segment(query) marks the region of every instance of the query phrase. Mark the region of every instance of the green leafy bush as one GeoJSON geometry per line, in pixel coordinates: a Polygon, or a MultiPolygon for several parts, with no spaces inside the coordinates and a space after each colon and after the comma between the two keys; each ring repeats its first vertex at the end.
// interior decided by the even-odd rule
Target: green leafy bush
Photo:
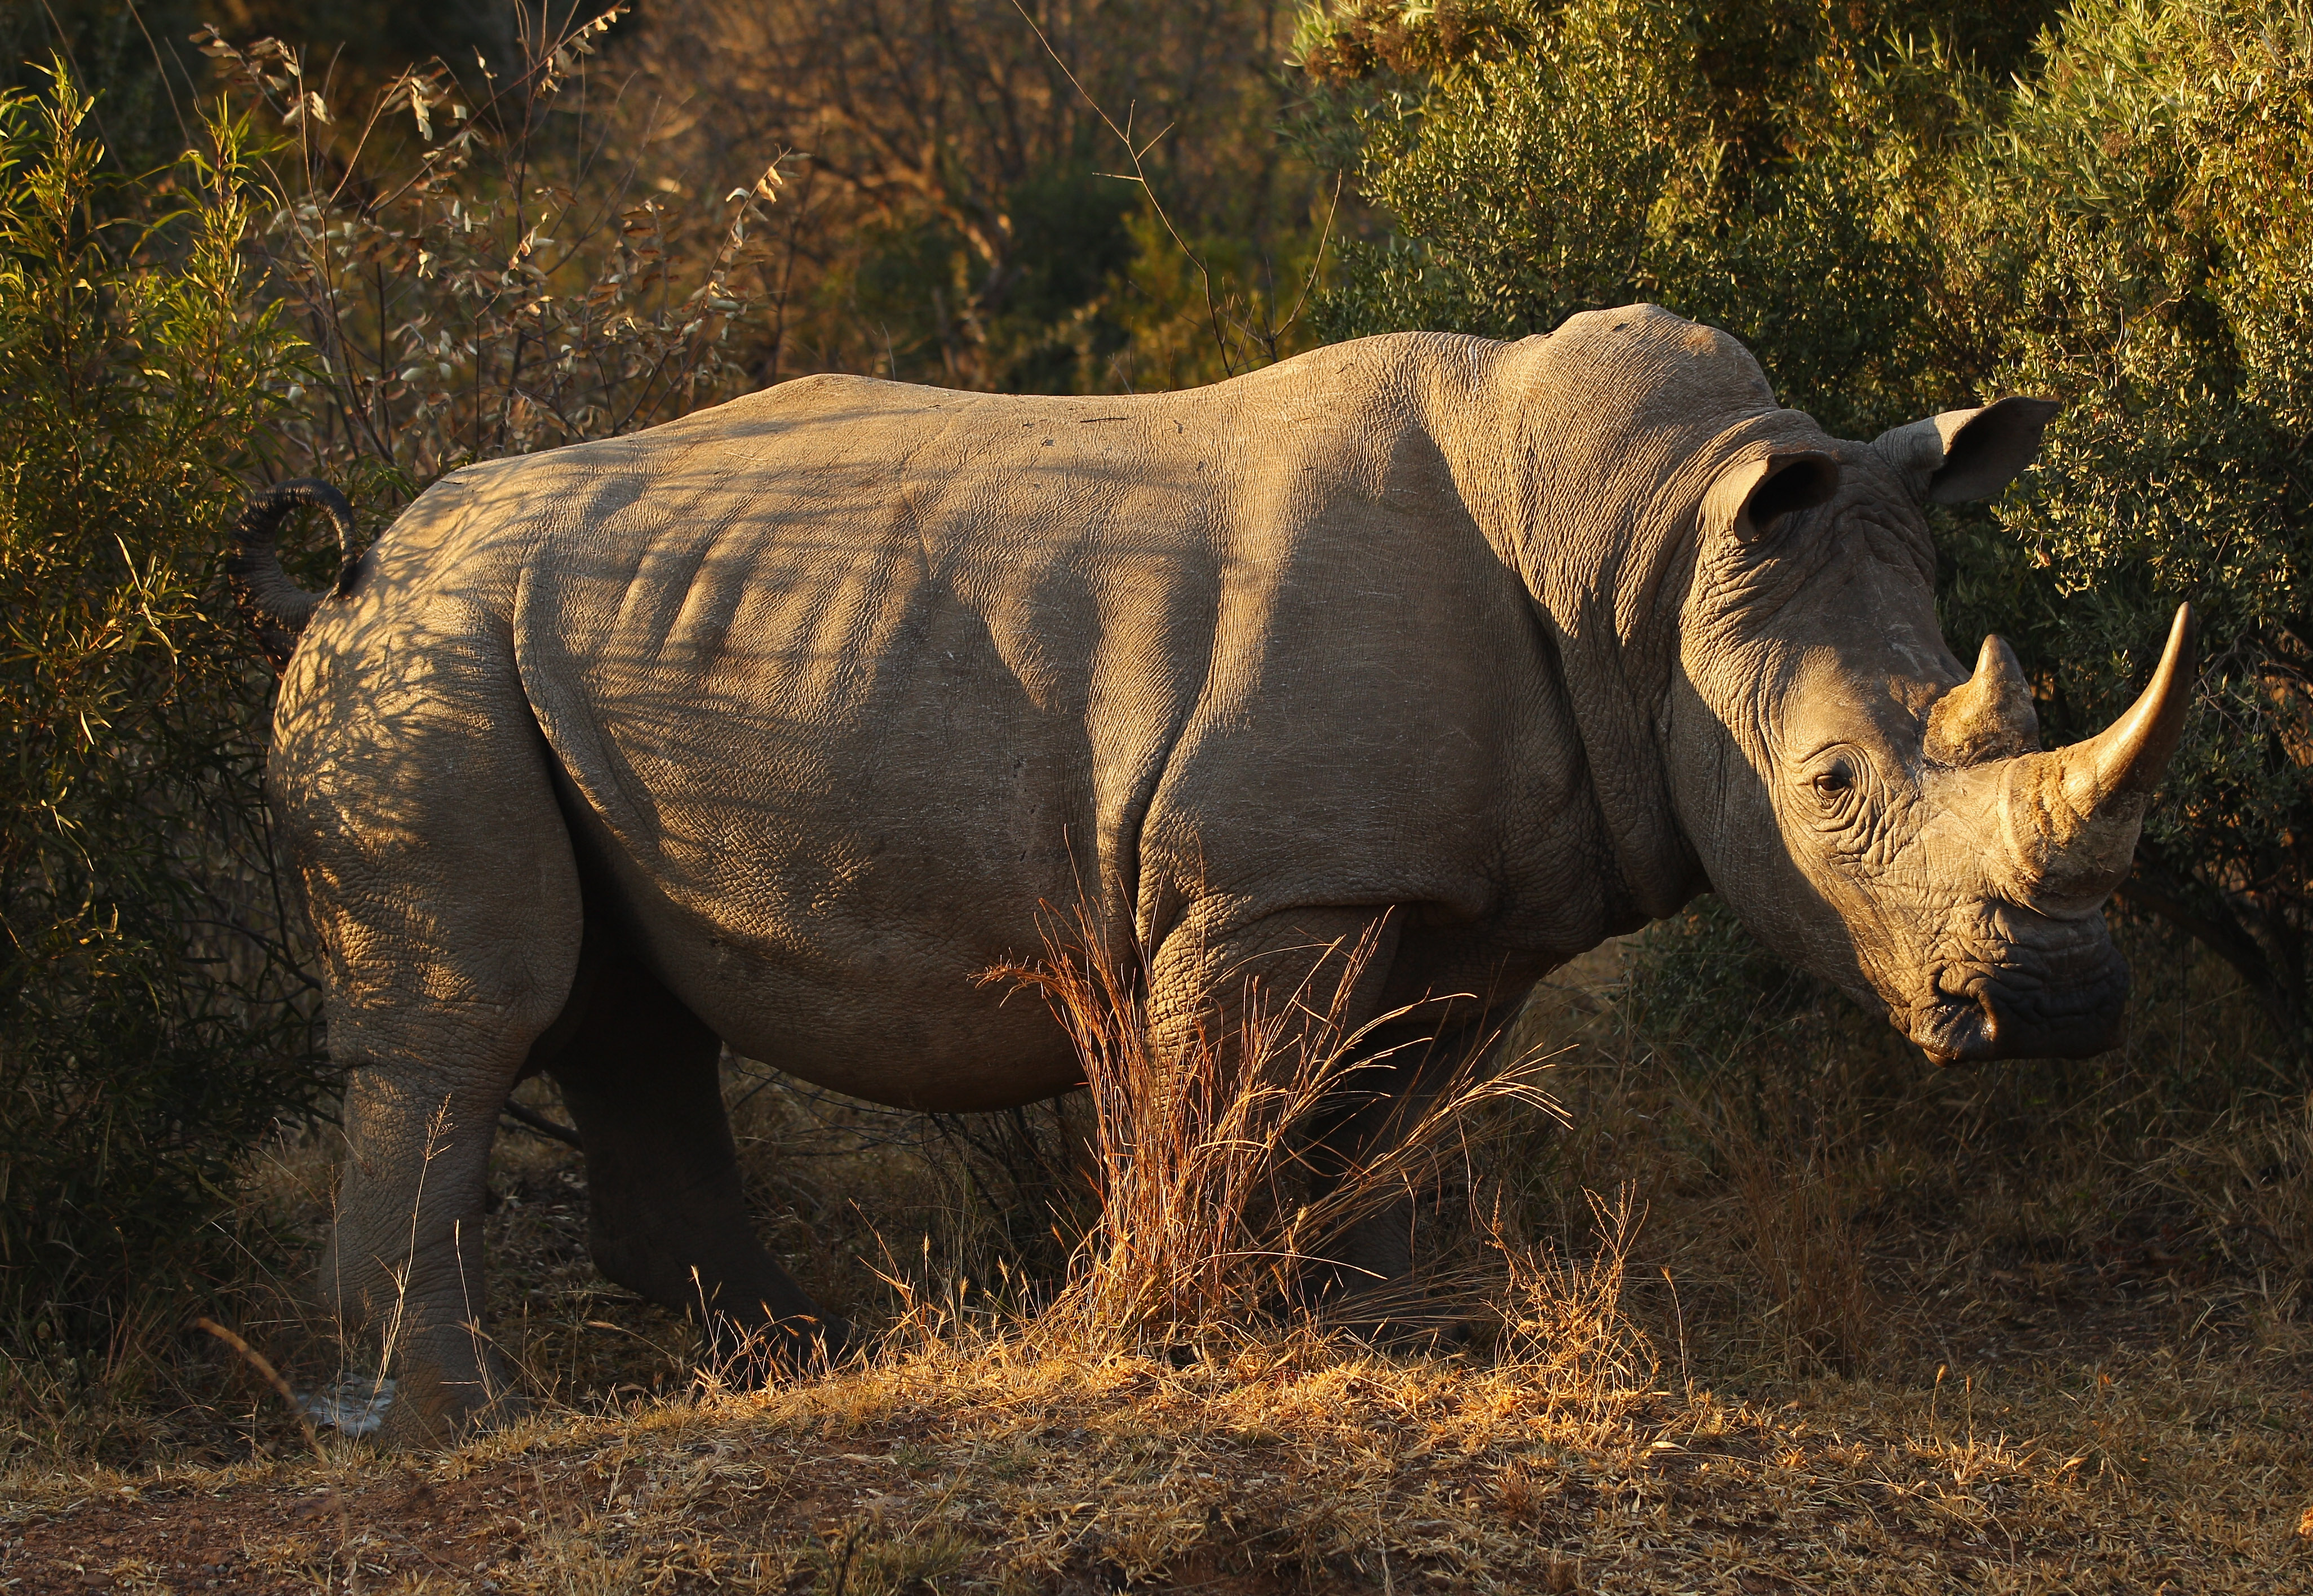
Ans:
{"type": "Polygon", "coordinates": [[[1648,298],[1735,332],[1755,349],[1784,400],[1851,437],[2001,392],[2045,393],[2065,403],[2038,468],[1992,509],[1939,513],[1947,629],[1964,652],[1987,629],[2009,635],[2039,686],[2049,735],[2068,741],[2108,723],[2142,685],[2180,599],[2201,610],[2206,671],[2200,709],[2155,811],[2122,902],[2199,939],[2241,972],[2294,1054],[2312,1044],[2307,939],[2313,919],[2313,554],[2305,452],[2313,432],[2312,21],[2301,0],[2081,0],[2021,60],[1987,8],[1951,4],[1906,13],[1921,41],[1833,23],[1737,38],[1728,13],[1630,0],[1508,0],[1452,11],[1362,1],[1304,21],[1302,59],[1320,85],[1319,143],[1350,151],[1363,189],[1395,216],[1396,236],[1352,251],[1321,313],[1333,336],[1423,325],[1516,337],[1586,307],[1648,298]],[[2027,67],[2001,88],[1993,69],[2027,67]]]}
{"type": "Polygon", "coordinates": [[[1424,326],[1509,338],[1548,329],[1579,309],[1649,299],[1731,330],[1763,353],[1783,398],[1842,431],[1891,425],[1947,398],[1934,388],[1954,371],[1987,369],[1992,359],[1973,318],[1945,292],[1941,205],[1953,166],[1984,115],[1985,71],[1955,42],[1986,33],[1977,6],[1947,4],[1907,20],[1945,24],[1920,39],[1881,40],[1807,13],[1762,8],[1667,7],[1635,0],[1502,0],[1483,9],[1435,10],[1383,2],[1306,18],[1299,48],[1319,87],[1315,142],[1347,153],[1360,186],[1397,224],[1385,241],[1349,243],[1319,318],[1329,337],[1424,326]]]}
{"type": "Polygon", "coordinates": [[[1999,504],[1991,525],[1956,523],[1953,618],[1966,634],[1994,628],[2011,636],[2038,678],[2048,734],[2063,741],[2090,733],[2124,708],[2151,668],[2168,614],[2188,599],[2203,620],[2202,697],[2162,795],[2153,807],[2124,901],[2188,931],[2240,971],[2293,1053],[2313,1046],[2313,12],[2291,0],[2083,0],[2037,74],[2010,98],[2003,130],[1979,156],[1992,214],[1969,232],[2007,241],[2001,279],[2018,286],[1996,387],[2050,394],[2065,401],[2037,469],[1999,504]]]}
{"type": "Polygon", "coordinates": [[[243,135],[224,120],[210,124],[207,154],[189,157],[164,184],[125,187],[100,177],[101,151],[82,130],[91,105],[59,66],[47,93],[0,96],[0,779],[8,788],[0,868],[0,1337],[100,1334],[126,1302],[200,1275],[225,1241],[207,1224],[229,1206],[238,1159],[280,1116],[312,1105],[322,1084],[308,1002],[272,878],[258,786],[263,688],[214,577],[219,536],[241,498],[233,476],[279,407],[275,386],[292,344],[275,316],[253,310],[242,256],[246,214],[243,135]]]}

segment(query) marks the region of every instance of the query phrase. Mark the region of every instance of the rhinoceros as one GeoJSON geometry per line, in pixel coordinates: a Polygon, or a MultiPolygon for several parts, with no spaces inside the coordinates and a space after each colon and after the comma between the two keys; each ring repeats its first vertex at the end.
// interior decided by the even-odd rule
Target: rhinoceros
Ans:
{"type": "Polygon", "coordinates": [[[1010,397],[828,374],[800,379],[638,434],[456,469],[427,490],[323,596],[286,579],[274,537],[293,504],[344,501],[312,483],[260,495],[236,528],[227,567],[238,601],[280,668],[268,789],[325,965],[328,1045],[345,1068],[347,1155],[326,1285],[350,1320],[391,1319],[404,1436],[448,1434],[500,1395],[478,1326],[486,1158],[508,1089],[541,1068],[557,1081],[585,1148],[594,1256],[607,1276],[734,1335],[826,1336],[826,1321],[751,1233],[717,1078],[721,1046],[857,1097],[938,1111],[1015,1106],[1078,1085],[1080,1063],[1051,1016],[975,978],[1039,947],[1050,905],[1078,903],[1113,956],[1141,968],[1160,1051],[1253,990],[1302,990],[1347,943],[1372,950],[1335,1004],[1352,1023],[1449,991],[1498,1013],[1566,960],[1716,890],[1760,938],[1886,1014],[1937,1062],[2097,1053],[2116,1041],[2128,984],[2100,910],[2122,876],[2194,688],[2187,610],[2135,708],[2089,742],[2042,751],[2027,680],[1996,636],[1965,671],[1939,635],[1925,505],[1992,496],[2032,460],[2053,405],[2013,397],[1847,442],[1779,405],[1755,358],[1729,335],[1640,304],[1584,314],[1521,342],[1416,333],[1348,341],[1202,390],[1126,397],[1010,397]]]}

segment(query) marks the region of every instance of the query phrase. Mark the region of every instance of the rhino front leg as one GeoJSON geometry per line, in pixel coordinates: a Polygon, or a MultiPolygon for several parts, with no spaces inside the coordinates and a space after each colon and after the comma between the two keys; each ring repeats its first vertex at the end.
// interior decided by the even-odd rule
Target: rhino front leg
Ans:
{"type": "MultiPolygon", "coordinates": [[[[1289,1070],[1303,1047],[1340,1045],[1383,1012],[1385,991],[1400,936],[1387,909],[1357,907],[1298,909],[1268,916],[1238,928],[1217,932],[1193,910],[1151,961],[1150,1003],[1153,1035],[1160,1054],[1183,1063],[1201,1049],[1228,1070],[1255,1066],[1243,1056],[1242,1025],[1251,1008],[1286,1022],[1266,1067],[1289,1070]]],[[[1337,1302],[1383,1290],[1403,1279],[1412,1267],[1410,1200],[1391,1200],[1315,1241],[1309,1294],[1337,1302]]],[[[1315,1201],[1332,1195],[1378,1136],[1397,1122],[1389,1103],[1360,1102],[1322,1111],[1301,1150],[1311,1175],[1306,1197],[1315,1201]]],[[[1352,1086],[1362,1097],[1376,1089],[1371,1075],[1362,1072],[1352,1086]]]]}
{"type": "Polygon", "coordinates": [[[752,1230],[719,1080],[720,1039],[630,957],[614,953],[586,983],[584,1014],[567,1047],[545,1062],[576,1121],[586,1162],[592,1254],[605,1276],[701,1324],[708,1365],[743,1383],[758,1383],[777,1368],[796,1366],[841,1352],[849,1327],[826,1318],[764,1249],[752,1230]]]}

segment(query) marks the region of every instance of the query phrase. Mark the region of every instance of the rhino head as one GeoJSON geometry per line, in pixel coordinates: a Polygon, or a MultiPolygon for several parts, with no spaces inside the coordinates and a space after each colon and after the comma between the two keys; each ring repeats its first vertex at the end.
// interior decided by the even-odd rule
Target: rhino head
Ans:
{"type": "Polygon", "coordinates": [[[1887,1015],[1938,1063],[2098,1053],[2120,1040],[2129,978],[2101,909],[2129,868],[2147,801],[2177,741],[2194,682],[2193,615],[2180,607],[2158,668],[2136,705],[2096,738],[2058,750],[2042,748],[2029,686],[2006,642],[1985,637],[1971,672],[1947,649],[1936,620],[1925,506],[1991,497],[2032,460],[2053,404],[2017,398],[1908,425],[1866,444],[1797,437],[1750,444],[1704,490],[1665,731],[1675,804],[1703,871],[1755,935],[1887,1015]]]}

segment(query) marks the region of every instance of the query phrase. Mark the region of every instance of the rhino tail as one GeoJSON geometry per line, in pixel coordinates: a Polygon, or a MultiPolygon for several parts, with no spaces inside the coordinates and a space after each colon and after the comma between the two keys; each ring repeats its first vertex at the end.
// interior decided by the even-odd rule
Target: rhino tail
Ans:
{"type": "Polygon", "coordinates": [[[299,636],[326,596],[303,590],[289,578],[278,557],[275,540],[281,522],[295,507],[312,506],[324,510],[335,524],[342,563],[331,592],[341,597],[348,590],[356,566],[354,515],[347,497],[330,483],[311,478],[278,482],[253,495],[230,533],[224,561],[225,577],[239,610],[277,673],[285,671],[299,636]]]}

